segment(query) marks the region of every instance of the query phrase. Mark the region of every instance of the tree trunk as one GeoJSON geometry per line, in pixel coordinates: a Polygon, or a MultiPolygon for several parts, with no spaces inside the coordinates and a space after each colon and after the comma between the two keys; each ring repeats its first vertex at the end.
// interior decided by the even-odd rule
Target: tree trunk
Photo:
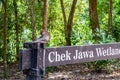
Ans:
{"type": "Polygon", "coordinates": [[[71,9],[68,20],[67,27],[66,33],[67,31],[66,38],[67,42],[66,45],[71,45],[71,37],[72,27],[73,21],[72,23],[73,19],[75,10],[75,5],[76,7],[77,0],[73,0],[72,6],[71,9]]]}
{"type": "Polygon", "coordinates": [[[30,12],[31,18],[32,30],[32,40],[35,41],[36,39],[36,28],[35,21],[34,8],[34,0],[30,0],[30,12]]]}
{"type": "Polygon", "coordinates": [[[71,36],[72,29],[72,25],[73,21],[72,23],[73,19],[75,10],[75,5],[76,7],[77,0],[73,0],[71,9],[69,14],[68,21],[66,19],[65,8],[64,10],[63,0],[60,0],[61,4],[62,11],[64,20],[64,27],[65,33],[66,45],[69,46],[71,45],[71,38],[70,40],[71,36]]]}
{"type": "MultiPolygon", "coordinates": [[[[67,20],[65,10],[63,2],[63,0],[60,0],[60,4],[61,4],[62,11],[64,22],[64,28],[65,36],[66,38],[67,30],[67,20]]],[[[67,39],[66,41],[66,46],[67,44],[67,39]]]]}
{"type": "Polygon", "coordinates": [[[4,69],[4,78],[7,79],[7,34],[8,20],[8,0],[5,0],[5,4],[4,7],[5,11],[4,16],[4,29],[3,33],[4,37],[4,41],[2,42],[4,42],[3,51],[3,55],[4,69]]]}
{"type": "Polygon", "coordinates": [[[13,0],[14,9],[15,21],[15,28],[16,32],[15,30],[16,38],[16,50],[17,56],[16,54],[17,61],[18,63],[19,57],[19,29],[18,22],[18,18],[17,5],[16,1],[18,0],[13,0]]]}
{"type": "Polygon", "coordinates": [[[47,24],[48,18],[48,0],[44,0],[44,4],[43,15],[43,27],[42,28],[46,30],[47,30],[47,26],[48,22],[47,24]]]}
{"type": "Polygon", "coordinates": [[[112,0],[108,0],[110,1],[109,4],[109,11],[108,24],[108,33],[107,36],[110,32],[110,30],[112,23],[112,0]]]}
{"type": "Polygon", "coordinates": [[[100,29],[99,24],[97,10],[97,0],[89,0],[89,9],[90,21],[90,25],[92,29],[93,37],[94,40],[98,40],[98,36],[96,35],[99,29],[100,29]]]}

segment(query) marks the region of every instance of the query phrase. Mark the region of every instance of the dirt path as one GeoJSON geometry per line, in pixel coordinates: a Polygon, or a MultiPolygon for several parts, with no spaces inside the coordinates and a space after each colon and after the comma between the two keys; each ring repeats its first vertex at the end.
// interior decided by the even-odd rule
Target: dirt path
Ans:
{"type": "MultiPolygon", "coordinates": [[[[65,68],[63,67],[59,68],[59,70],[57,70],[51,73],[50,72],[46,74],[43,80],[120,80],[120,73],[118,71],[114,71],[109,74],[106,73],[106,71],[104,71],[100,73],[93,72],[88,69],[84,68],[85,69],[80,69],[79,67],[79,69],[72,67],[69,66],[65,68]]],[[[22,70],[21,72],[18,68],[18,65],[9,65],[9,69],[8,71],[9,77],[8,75],[8,80],[25,80],[25,75],[23,75],[22,70]]],[[[0,80],[4,80],[3,77],[3,67],[1,64],[0,69],[0,80]]]]}

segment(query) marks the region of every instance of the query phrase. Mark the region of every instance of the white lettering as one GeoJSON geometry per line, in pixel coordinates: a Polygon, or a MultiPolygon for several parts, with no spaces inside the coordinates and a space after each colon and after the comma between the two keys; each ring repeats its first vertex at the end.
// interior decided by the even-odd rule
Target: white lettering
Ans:
{"type": "Polygon", "coordinates": [[[120,54],[120,49],[116,48],[114,48],[108,47],[107,49],[103,48],[96,48],[96,52],[98,57],[99,57],[102,56],[100,57],[105,56],[116,55],[120,54]]]}
{"type": "Polygon", "coordinates": [[[61,61],[65,61],[66,54],[65,56],[65,54],[61,54],[61,61]]]}
{"type": "Polygon", "coordinates": [[[71,52],[70,54],[67,50],[66,53],[61,53],[60,55],[57,51],[55,52],[51,51],[48,56],[48,60],[52,63],[52,62],[56,62],[68,60],[71,60],[71,52]]]}
{"type": "Polygon", "coordinates": [[[50,52],[48,56],[48,59],[51,63],[55,61],[54,59],[55,57],[55,53],[54,52],[50,52]]]}
{"type": "Polygon", "coordinates": [[[56,56],[55,59],[56,57],[55,61],[60,61],[60,53],[59,55],[56,51],[55,56],[56,56]]]}
{"type": "Polygon", "coordinates": [[[78,59],[89,58],[93,58],[94,57],[93,52],[94,51],[85,51],[83,52],[79,51],[79,53],[77,49],[76,52],[75,56],[73,56],[74,61],[75,60],[78,59]]]}
{"type": "Polygon", "coordinates": [[[72,54],[67,51],[66,52],[66,60],[71,60],[71,57],[69,56],[72,54]]]}

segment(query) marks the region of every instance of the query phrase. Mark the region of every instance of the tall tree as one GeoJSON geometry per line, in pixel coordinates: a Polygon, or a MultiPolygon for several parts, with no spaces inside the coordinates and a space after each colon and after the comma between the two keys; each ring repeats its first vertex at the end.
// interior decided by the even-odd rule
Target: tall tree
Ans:
{"type": "Polygon", "coordinates": [[[100,29],[99,24],[98,16],[97,11],[97,0],[89,0],[89,10],[90,20],[90,24],[92,31],[93,35],[93,39],[96,40],[98,39],[98,36],[96,35],[99,29],[100,29]]]}
{"type": "Polygon", "coordinates": [[[76,7],[77,0],[73,0],[71,8],[68,19],[67,21],[66,17],[65,8],[64,7],[63,0],[60,0],[61,4],[62,11],[64,20],[64,27],[65,33],[66,45],[69,46],[71,45],[71,38],[70,40],[71,37],[72,27],[74,14],[75,10],[75,5],[76,7]]]}
{"type": "Polygon", "coordinates": [[[44,0],[44,4],[43,15],[43,27],[42,28],[46,30],[47,30],[48,18],[48,0],[44,0]]]}
{"type": "Polygon", "coordinates": [[[17,4],[17,0],[13,0],[14,9],[15,21],[15,28],[16,40],[16,51],[17,55],[16,56],[18,62],[19,59],[19,30],[18,21],[18,17],[17,4]]]}
{"type": "Polygon", "coordinates": [[[36,27],[35,18],[34,11],[35,13],[34,8],[34,3],[35,1],[34,0],[30,0],[30,11],[31,19],[32,31],[32,40],[35,41],[36,39],[36,27]]]}
{"type": "Polygon", "coordinates": [[[112,24],[112,0],[109,0],[109,11],[108,24],[108,35],[110,33],[110,29],[112,24]]]}
{"type": "Polygon", "coordinates": [[[3,51],[3,55],[4,69],[4,78],[7,78],[7,34],[8,20],[8,0],[5,0],[4,9],[5,10],[4,15],[4,30],[3,31],[4,39],[3,43],[4,41],[3,51]]]}

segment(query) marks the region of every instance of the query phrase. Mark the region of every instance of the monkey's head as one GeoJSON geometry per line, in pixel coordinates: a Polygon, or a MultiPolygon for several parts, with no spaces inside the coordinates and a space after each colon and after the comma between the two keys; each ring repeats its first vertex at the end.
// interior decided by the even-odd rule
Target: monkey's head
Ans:
{"type": "Polygon", "coordinates": [[[48,34],[48,31],[44,29],[42,29],[40,33],[41,35],[45,35],[48,34]]]}

